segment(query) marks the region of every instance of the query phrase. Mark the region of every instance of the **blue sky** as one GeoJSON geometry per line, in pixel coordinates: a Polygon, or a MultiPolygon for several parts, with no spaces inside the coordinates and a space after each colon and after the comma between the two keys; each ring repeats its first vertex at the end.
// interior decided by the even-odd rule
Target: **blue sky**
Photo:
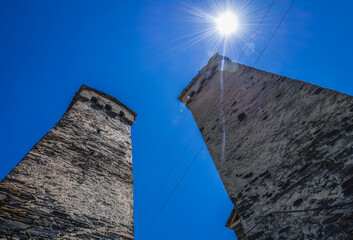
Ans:
{"type": "MultiPolygon", "coordinates": [[[[135,209],[135,239],[140,240],[143,233],[203,143],[198,132],[157,199],[143,218],[141,216],[169,170],[197,127],[189,112],[152,185],[144,195],[145,189],[184,113],[185,109],[177,99],[178,95],[204,65],[215,51],[207,40],[195,42],[195,33],[205,26],[192,16],[196,7],[212,14],[214,5],[211,1],[200,0],[192,1],[181,0],[161,1],[154,0],[116,1],[35,1],[12,1],[0,0],[0,99],[2,103],[0,114],[0,167],[0,180],[14,167],[42,136],[52,128],[64,113],[74,94],[83,83],[114,96],[138,113],[137,120],[132,129],[133,151],[134,191],[135,203],[142,202],[135,209]],[[194,33],[194,37],[184,38],[194,33]]],[[[351,28],[353,21],[351,17],[352,1],[344,0],[337,4],[330,1],[309,1],[297,0],[256,67],[269,71],[347,93],[353,95],[351,61],[353,36],[351,28]]],[[[232,207],[208,152],[204,149],[162,212],[146,233],[143,239],[235,239],[233,232],[224,226],[232,207]]],[[[254,40],[254,52],[243,57],[240,62],[251,66],[276,27],[291,1],[287,0],[277,0],[254,40]]],[[[235,39],[235,47],[227,50],[225,54],[233,60],[237,59],[242,48],[270,4],[271,0],[246,1],[247,19],[243,19],[248,30],[241,38],[235,39]]]]}

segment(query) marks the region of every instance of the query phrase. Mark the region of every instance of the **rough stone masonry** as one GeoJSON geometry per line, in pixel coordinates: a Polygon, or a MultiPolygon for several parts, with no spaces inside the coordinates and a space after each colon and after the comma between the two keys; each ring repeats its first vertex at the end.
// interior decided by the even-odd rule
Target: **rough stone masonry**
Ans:
{"type": "Polygon", "coordinates": [[[133,239],[134,226],[133,221],[133,188],[131,134],[131,126],[135,120],[136,114],[115,98],[96,90],[83,85],[76,94],[65,114],[61,119],[30,151],[23,159],[7,176],[0,184],[0,238],[10,239],[114,239],[129,240],[133,239]]]}
{"type": "Polygon", "coordinates": [[[190,109],[207,145],[209,151],[227,192],[235,207],[225,225],[234,230],[238,239],[288,239],[312,239],[353,240],[353,97],[348,95],[300,81],[281,76],[232,62],[227,58],[216,54],[181,93],[179,99],[190,109]],[[221,98],[221,66],[224,60],[223,82],[224,92],[221,98]],[[223,157],[223,133],[225,133],[225,149],[223,157]],[[226,126],[223,132],[223,120],[226,126]]]}

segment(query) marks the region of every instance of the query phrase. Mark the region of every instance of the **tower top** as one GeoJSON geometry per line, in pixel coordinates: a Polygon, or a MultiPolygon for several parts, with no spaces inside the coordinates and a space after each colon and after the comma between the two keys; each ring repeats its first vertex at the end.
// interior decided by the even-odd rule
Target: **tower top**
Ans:
{"type": "Polygon", "coordinates": [[[134,240],[133,200],[132,144],[131,139],[131,126],[137,114],[131,110],[115,98],[104,93],[83,85],[76,93],[67,111],[59,121],[26,155],[21,161],[0,183],[0,237],[28,239],[91,239],[93,238],[134,240]]]}
{"type": "Polygon", "coordinates": [[[232,62],[228,57],[220,55],[221,54],[215,53],[209,60],[206,66],[204,66],[181,93],[177,98],[187,106],[187,104],[193,95],[198,92],[201,91],[203,85],[208,81],[213,78],[217,71],[221,69],[222,64],[222,60],[224,60],[224,66],[225,66],[224,70],[233,70],[239,67],[239,64],[237,63],[232,62]]]}
{"type": "Polygon", "coordinates": [[[105,93],[85,85],[82,85],[78,91],[76,92],[74,97],[67,110],[67,112],[70,111],[77,102],[88,102],[88,101],[92,102],[92,107],[98,110],[104,110],[108,116],[113,118],[118,116],[123,117],[126,122],[130,125],[132,125],[137,115],[134,111],[129,108],[124,104],[114,97],[105,93]]]}
{"type": "Polygon", "coordinates": [[[225,225],[236,233],[238,239],[255,239],[259,240],[270,239],[285,239],[289,236],[293,239],[345,239],[352,235],[353,225],[337,228],[339,222],[351,222],[352,217],[353,183],[352,139],[353,131],[353,97],[336,91],[232,62],[227,58],[216,53],[178,97],[190,110],[198,126],[226,190],[235,207],[225,225]]]}

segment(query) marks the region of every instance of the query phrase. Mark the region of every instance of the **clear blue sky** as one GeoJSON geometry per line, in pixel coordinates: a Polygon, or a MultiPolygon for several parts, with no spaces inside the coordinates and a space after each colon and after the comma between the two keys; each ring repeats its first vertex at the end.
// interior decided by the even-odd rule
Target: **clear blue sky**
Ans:
{"type": "MultiPolygon", "coordinates": [[[[132,128],[133,151],[134,191],[135,202],[139,202],[150,178],[176,128],[185,109],[177,99],[178,95],[214,52],[206,39],[191,46],[192,40],[182,38],[201,29],[202,24],[196,23],[191,15],[192,8],[186,4],[212,12],[212,3],[203,0],[188,1],[184,0],[159,1],[155,0],[115,1],[44,1],[14,1],[0,0],[0,99],[2,103],[0,114],[0,180],[14,167],[42,136],[52,128],[64,113],[74,94],[83,83],[114,96],[138,113],[137,121],[132,128]]],[[[351,58],[353,52],[352,16],[353,1],[344,0],[339,3],[332,1],[311,1],[297,0],[258,64],[258,68],[347,93],[353,94],[351,58]]],[[[196,239],[235,239],[233,232],[224,226],[232,207],[207,150],[204,150],[158,218],[143,239],[165,240],[196,239]]],[[[160,195],[142,220],[138,221],[159,185],[196,128],[192,115],[188,114],[182,127],[156,178],[141,204],[135,208],[135,239],[140,240],[142,234],[203,142],[199,132],[193,141],[160,195]]],[[[251,66],[289,5],[290,0],[277,0],[254,41],[255,50],[252,54],[244,56],[240,62],[251,66]]],[[[270,4],[271,0],[248,1],[249,30],[253,30],[270,4]]],[[[236,60],[245,41],[238,41],[236,47],[226,53],[232,60],[236,60]]]]}

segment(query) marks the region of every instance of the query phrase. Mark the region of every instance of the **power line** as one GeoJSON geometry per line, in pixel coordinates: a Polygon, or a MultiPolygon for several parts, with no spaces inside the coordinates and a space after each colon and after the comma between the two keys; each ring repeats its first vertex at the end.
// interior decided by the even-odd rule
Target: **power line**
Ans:
{"type": "Polygon", "coordinates": [[[331,209],[337,208],[341,209],[346,206],[353,205],[353,201],[351,201],[349,202],[337,204],[330,206],[324,207],[320,207],[307,209],[293,210],[281,211],[277,211],[271,212],[266,215],[259,221],[248,231],[242,235],[242,237],[247,235],[256,227],[268,217],[275,214],[282,214],[293,213],[297,213],[313,211],[319,211],[331,209]]]}
{"type": "Polygon", "coordinates": [[[161,207],[148,226],[141,236],[140,240],[141,239],[142,240],[145,235],[154,222],[157,218],[173,195],[180,184],[183,180],[186,175],[192,166],[199,155],[201,151],[205,145],[204,143],[199,150],[196,155],[187,168],[178,182],[175,186],[172,191],[169,195],[166,200],[161,207]]]}
{"type": "Polygon", "coordinates": [[[276,0],[272,0],[271,4],[270,5],[260,22],[257,28],[253,34],[252,35],[250,39],[250,41],[248,41],[248,42],[245,46],[242,52],[237,61],[238,62],[239,62],[245,52],[248,47],[248,46],[254,39],[254,38],[263,22],[266,17],[267,16],[275,1],[276,0]]]}
{"type": "Polygon", "coordinates": [[[280,22],[277,27],[273,33],[265,46],[255,62],[253,66],[255,66],[261,57],[268,46],[270,42],[276,33],[282,23],[289,12],[295,1],[296,0],[293,0],[291,4],[288,8],[286,12],[280,22]]]}
{"type": "Polygon", "coordinates": [[[171,146],[182,124],[183,123],[186,116],[188,112],[188,108],[185,112],[185,113],[174,134],[165,151],[161,158],[155,171],[148,184],[139,201],[136,205],[135,208],[139,208],[138,207],[141,203],[144,197],[151,185],[159,170],[165,157],[171,146]]]}
{"type": "Polygon", "coordinates": [[[152,199],[149,203],[147,207],[145,208],[143,213],[141,217],[139,218],[137,222],[139,222],[145,215],[150,208],[153,203],[160,192],[171,175],[174,170],[178,164],[181,158],[185,152],[187,148],[190,144],[192,140],[198,131],[198,128],[196,128],[196,129],[186,145],[181,153],[175,162],[173,166],[170,170],[169,172],[163,181],[158,190],[154,195],[152,199]]]}

